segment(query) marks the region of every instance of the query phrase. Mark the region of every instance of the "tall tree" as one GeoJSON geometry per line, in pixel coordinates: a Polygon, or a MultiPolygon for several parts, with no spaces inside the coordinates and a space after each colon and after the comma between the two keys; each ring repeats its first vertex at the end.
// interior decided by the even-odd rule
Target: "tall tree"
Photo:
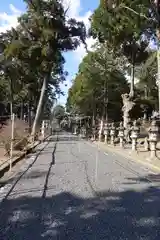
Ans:
{"type": "MultiPolygon", "coordinates": [[[[82,22],[78,22],[74,19],[68,19],[67,17],[61,1],[57,0],[46,1],[42,0],[25,0],[27,7],[27,11],[19,19],[19,26],[14,31],[14,36],[12,36],[11,40],[7,42],[3,34],[3,41],[5,48],[4,54],[6,59],[10,59],[12,64],[17,58],[22,66],[30,72],[30,80],[34,78],[28,86],[31,91],[32,87],[32,83],[35,82],[41,87],[40,95],[35,118],[32,130],[32,136],[34,136],[37,129],[38,122],[39,123],[43,105],[46,98],[49,84],[53,84],[59,92],[59,82],[64,80],[65,76],[65,73],[63,68],[65,60],[62,54],[64,51],[73,50],[79,45],[80,41],[85,42],[85,37],[86,33],[84,24],[82,22]],[[57,78],[58,82],[54,80],[57,78]]],[[[13,33],[13,31],[7,34],[13,33]]]]}
{"type": "Polygon", "coordinates": [[[99,7],[95,11],[91,19],[91,31],[92,35],[99,38],[99,41],[105,41],[109,42],[114,50],[119,49],[122,55],[125,55],[127,58],[132,70],[130,74],[131,75],[130,94],[122,95],[123,100],[124,126],[127,127],[129,120],[129,113],[134,105],[134,80],[135,66],[145,61],[148,55],[147,47],[149,43],[147,40],[147,36],[149,36],[149,32],[150,28],[148,27],[149,21],[147,17],[150,13],[149,8],[149,1],[140,0],[132,1],[125,0],[121,2],[119,1],[100,1],[99,7]]]}
{"type": "Polygon", "coordinates": [[[65,108],[61,105],[56,105],[53,110],[52,115],[53,118],[57,119],[60,124],[60,121],[64,118],[65,114],[65,108]]]}
{"type": "Polygon", "coordinates": [[[146,103],[149,102],[147,103],[153,107],[151,108],[158,110],[158,95],[157,76],[157,70],[156,51],[151,51],[147,60],[136,69],[136,76],[139,80],[140,81],[136,84],[136,88],[140,91],[140,98],[143,100],[147,100],[146,103]]]}
{"type": "Polygon", "coordinates": [[[135,65],[141,63],[147,58],[148,54],[146,50],[148,43],[145,39],[141,38],[142,30],[139,30],[145,25],[146,21],[140,21],[140,16],[136,14],[132,11],[132,8],[135,8],[134,11],[142,11],[142,13],[147,11],[147,5],[142,6],[138,5],[138,1],[130,2],[126,0],[122,3],[118,3],[118,1],[101,1],[99,7],[95,11],[92,17],[91,21],[92,27],[91,29],[92,35],[99,38],[100,42],[107,41],[111,43],[113,48],[121,50],[121,54],[123,54],[128,58],[129,63],[132,67],[131,75],[130,96],[133,97],[134,95],[134,73],[135,65]]]}
{"type": "Polygon", "coordinates": [[[88,115],[92,116],[93,114],[94,118],[98,115],[102,117],[102,119],[106,118],[110,118],[115,119],[118,111],[120,116],[121,109],[122,103],[121,98],[121,94],[128,90],[128,86],[125,78],[123,74],[120,69],[121,69],[120,59],[116,59],[114,55],[112,50],[103,45],[102,45],[94,52],[89,52],[87,56],[83,60],[79,67],[79,72],[77,75],[69,92],[68,100],[67,104],[69,108],[79,109],[79,112],[88,115]],[[116,116],[114,115],[116,111],[116,116]]]}
{"type": "Polygon", "coordinates": [[[92,27],[93,33],[97,36],[99,35],[101,39],[112,41],[115,45],[121,42],[123,38],[127,39],[130,35],[134,37],[134,39],[141,41],[145,39],[146,40],[154,42],[157,46],[158,52],[157,50],[158,70],[158,79],[159,85],[158,83],[159,95],[159,113],[160,111],[160,0],[144,0],[128,1],[130,0],[118,1],[110,0],[108,1],[102,1],[97,9],[94,14],[92,20],[92,27]]]}

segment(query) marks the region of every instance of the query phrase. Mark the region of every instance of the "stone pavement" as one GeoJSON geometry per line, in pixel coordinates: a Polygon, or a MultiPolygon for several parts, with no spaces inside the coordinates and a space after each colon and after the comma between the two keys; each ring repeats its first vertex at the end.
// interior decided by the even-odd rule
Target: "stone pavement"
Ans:
{"type": "Polygon", "coordinates": [[[59,133],[58,140],[53,136],[47,141],[37,147],[36,152],[28,158],[12,172],[12,176],[0,190],[0,239],[7,240],[48,240],[52,239],[61,240],[97,240],[101,239],[112,240],[138,240],[142,239],[149,240],[160,240],[160,206],[159,175],[136,162],[128,160],[121,156],[115,155],[109,152],[105,153],[94,145],[66,133],[59,133]],[[156,180],[152,176],[157,177],[156,180]]]}
{"type": "Polygon", "coordinates": [[[157,157],[153,159],[150,158],[150,151],[146,151],[143,146],[138,145],[137,150],[136,152],[131,150],[131,145],[126,145],[124,146],[126,147],[122,148],[117,144],[114,146],[110,144],[107,144],[103,142],[100,142],[96,141],[94,143],[105,151],[109,151],[113,153],[118,154],[124,157],[124,158],[128,158],[132,160],[140,163],[140,164],[144,165],[149,168],[158,173],[160,173],[160,142],[157,146],[157,154],[156,152],[157,157]]]}

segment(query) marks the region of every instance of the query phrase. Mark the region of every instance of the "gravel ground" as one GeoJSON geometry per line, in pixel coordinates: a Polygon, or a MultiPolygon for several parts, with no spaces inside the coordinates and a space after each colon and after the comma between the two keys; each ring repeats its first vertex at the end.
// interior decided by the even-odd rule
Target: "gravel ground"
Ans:
{"type": "Polygon", "coordinates": [[[0,240],[38,240],[42,239],[47,240],[54,239],[61,240],[97,240],[101,239],[112,240],[138,240],[142,239],[149,240],[160,240],[160,193],[159,189],[160,177],[148,169],[141,165],[114,154],[108,153],[98,150],[96,146],[65,133],[59,133],[58,140],[52,136],[50,140],[38,146],[35,153],[24,161],[20,166],[13,171],[13,176],[0,191],[0,240]]]}

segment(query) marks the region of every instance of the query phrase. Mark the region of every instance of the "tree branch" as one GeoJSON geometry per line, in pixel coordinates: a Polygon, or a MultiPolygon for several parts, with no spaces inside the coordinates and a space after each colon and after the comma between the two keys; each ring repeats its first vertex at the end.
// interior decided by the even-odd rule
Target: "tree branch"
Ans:
{"type": "Polygon", "coordinates": [[[139,16],[144,18],[148,20],[151,20],[153,18],[149,18],[143,14],[137,12],[133,9],[129,7],[125,6],[127,5],[121,4],[120,4],[119,8],[123,8],[128,10],[136,14],[136,15],[140,15],[139,16]]]}

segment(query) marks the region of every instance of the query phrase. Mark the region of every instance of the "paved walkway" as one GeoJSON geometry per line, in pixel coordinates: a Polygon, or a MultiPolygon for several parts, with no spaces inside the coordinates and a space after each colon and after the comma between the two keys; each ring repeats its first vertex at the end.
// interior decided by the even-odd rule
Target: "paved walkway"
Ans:
{"type": "Polygon", "coordinates": [[[15,168],[13,172],[13,176],[7,184],[0,191],[0,239],[7,240],[48,240],[52,239],[63,240],[98,240],[102,239],[111,240],[138,240],[142,239],[149,240],[160,240],[160,203],[159,176],[155,176],[153,172],[139,164],[110,153],[104,153],[101,149],[98,153],[96,146],[83,141],[79,141],[76,137],[63,133],[60,133],[56,142],[56,137],[52,137],[49,141],[42,144],[37,148],[35,153],[23,162],[19,168],[15,168]]]}

